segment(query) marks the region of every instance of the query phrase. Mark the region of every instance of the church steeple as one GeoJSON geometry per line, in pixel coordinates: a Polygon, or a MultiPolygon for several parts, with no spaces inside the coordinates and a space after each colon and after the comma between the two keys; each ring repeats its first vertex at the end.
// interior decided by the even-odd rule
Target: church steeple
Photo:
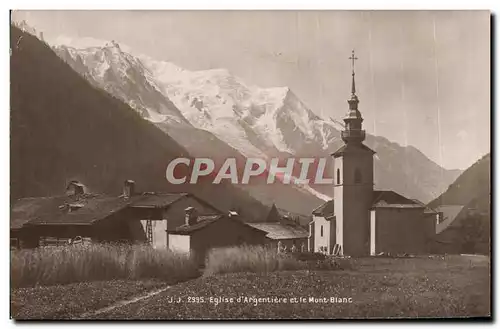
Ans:
{"type": "Polygon", "coordinates": [[[343,140],[346,144],[351,143],[361,143],[365,138],[365,132],[362,128],[362,123],[363,119],[358,109],[359,100],[356,94],[355,77],[355,61],[359,58],[355,57],[355,53],[353,49],[352,54],[349,58],[352,62],[352,76],[351,97],[348,101],[349,107],[349,111],[344,119],[345,125],[345,130],[341,134],[343,140]]]}

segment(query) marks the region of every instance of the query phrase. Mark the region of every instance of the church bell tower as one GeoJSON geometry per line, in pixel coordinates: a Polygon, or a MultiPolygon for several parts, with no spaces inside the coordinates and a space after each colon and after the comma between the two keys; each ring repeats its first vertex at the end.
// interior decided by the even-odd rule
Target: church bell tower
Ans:
{"type": "Polygon", "coordinates": [[[370,254],[369,242],[370,234],[370,209],[372,205],[373,191],[373,156],[375,152],[363,144],[366,135],[362,127],[363,118],[358,108],[359,100],[356,94],[354,63],[357,58],[353,50],[350,59],[352,63],[352,76],[351,95],[348,101],[349,109],[344,119],[345,128],[340,135],[345,144],[332,154],[334,158],[334,207],[336,244],[340,244],[342,255],[361,256],[370,254]]]}

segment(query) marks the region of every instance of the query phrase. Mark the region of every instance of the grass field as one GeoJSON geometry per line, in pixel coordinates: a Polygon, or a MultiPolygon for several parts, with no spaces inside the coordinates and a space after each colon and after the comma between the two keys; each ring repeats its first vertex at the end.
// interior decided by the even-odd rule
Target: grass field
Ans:
{"type": "Polygon", "coordinates": [[[410,258],[406,259],[370,258],[353,260],[353,269],[348,271],[287,271],[264,274],[252,273],[235,273],[205,277],[181,284],[151,299],[119,308],[107,314],[103,314],[98,318],[131,319],[323,319],[348,318],[411,318],[488,316],[490,312],[490,293],[489,260],[484,257],[469,257],[454,256],[445,258],[410,258]],[[238,302],[237,297],[254,297],[287,298],[288,302],[280,301],[263,302],[255,304],[253,300],[238,302]],[[351,299],[350,303],[329,302],[331,297],[351,299]],[[233,302],[214,303],[216,297],[229,298],[233,297],[233,302]],[[290,298],[297,298],[298,303],[291,303],[290,298]],[[301,297],[306,299],[301,303],[301,297]]]}
{"type": "MultiPolygon", "coordinates": [[[[350,259],[351,267],[346,270],[304,270],[252,273],[246,272],[209,275],[175,285],[164,292],[153,297],[114,309],[90,318],[109,319],[324,319],[347,318],[482,317],[490,315],[490,259],[483,256],[448,256],[444,257],[394,258],[372,258],[350,259]],[[270,298],[270,300],[256,300],[252,298],[270,298]]],[[[84,306],[72,305],[73,312],[60,311],[60,313],[49,312],[52,298],[30,299],[29,305],[12,315],[16,318],[51,317],[58,314],[76,315],[78,308],[87,311],[108,305],[87,303],[83,292],[79,302],[84,306]],[[42,309],[39,303],[46,303],[42,309]]],[[[64,286],[42,288],[13,289],[11,305],[24,303],[23,296],[43,296],[64,286]]],[[[104,294],[108,300],[124,298],[110,295],[114,288],[107,289],[88,286],[88,300],[104,294]]],[[[132,284],[124,282],[119,291],[132,284]]],[[[67,295],[61,291],[60,296],[67,295]]]]}
{"type": "Polygon", "coordinates": [[[211,250],[207,258],[205,273],[207,275],[230,273],[245,272],[265,273],[279,271],[309,269],[337,269],[343,266],[348,267],[341,259],[329,259],[322,255],[310,253],[278,254],[276,250],[261,246],[244,246],[240,247],[234,247],[215,249],[211,250]],[[319,256],[323,256],[321,260],[316,259],[319,256]]]}
{"type": "Polygon", "coordinates": [[[48,247],[33,249],[15,250],[11,251],[11,285],[15,288],[64,284],[110,280],[141,280],[158,279],[168,283],[175,283],[199,276],[199,270],[193,259],[183,254],[179,254],[166,250],[154,249],[150,246],[140,245],[93,244],[85,246],[48,247]]]}

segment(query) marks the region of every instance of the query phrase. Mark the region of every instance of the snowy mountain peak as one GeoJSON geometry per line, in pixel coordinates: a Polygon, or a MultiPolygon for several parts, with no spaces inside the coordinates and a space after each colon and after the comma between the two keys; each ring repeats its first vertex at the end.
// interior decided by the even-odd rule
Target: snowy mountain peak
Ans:
{"type": "Polygon", "coordinates": [[[241,78],[234,75],[227,69],[221,68],[198,71],[188,71],[168,62],[156,61],[145,56],[142,60],[161,84],[163,93],[171,99],[180,110],[184,116],[193,126],[210,131],[230,145],[240,150],[247,156],[263,156],[282,153],[296,154],[299,150],[295,148],[296,141],[300,141],[301,149],[305,146],[304,142],[318,141],[325,148],[338,132],[330,125],[325,123],[301,102],[289,87],[283,87],[263,88],[245,83],[241,78]]]}
{"type": "Polygon", "coordinates": [[[105,47],[112,48],[116,48],[116,49],[121,51],[120,49],[120,45],[115,41],[113,39],[110,43],[106,43],[105,47]]]}
{"type": "Polygon", "coordinates": [[[146,56],[134,56],[122,50],[117,42],[111,41],[102,46],[79,49],[64,46],[54,47],[60,56],[71,61],[73,67],[84,76],[90,77],[96,84],[124,100],[146,118],[154,122],[160,122],[175,117],[177,122],[189,123],[195,127],[209,131],[247,156],[266,157],[275,154],[299,154],[312,145],[319,145],[325,150],[339,132],[331,125],[327,124],[304,105],[289,87],[262,88],[248,84],[225,68],[219,68],[197,71],[189,71],[169,62],[157,61],[146,56]]]}
{"type": "Polygon", "coordinates": [[[122,50],[117,42],[112,41],[102,46],[98,46],[79,49],[62,45],[53,47],[54,51],[78,72],[93,84],[109,92],[127,103],[145,118],[153,122],[172,121],[181,124],[187,124],[186,120],[172,102],[161,92],[162,88],[156,80],[151,71],[142,64],[141,60],[122,50]]]}
{"type": "Polygon", "coordinates": [[[13,24],[19,28],[22,31],[26,33],[28,33],[32,35],[37,36],[37,32],[35,28],[29,25],[26,20],[23,20],[19,22],[13,22],[13,24]]]}

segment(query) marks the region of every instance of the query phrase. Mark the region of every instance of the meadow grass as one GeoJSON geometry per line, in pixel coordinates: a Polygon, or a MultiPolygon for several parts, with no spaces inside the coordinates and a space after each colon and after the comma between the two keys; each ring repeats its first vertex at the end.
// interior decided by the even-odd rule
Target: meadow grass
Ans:
{"type": "Polygon", "coordinates": [[[39,285],[52,285],[94,281],[123,279],[127,280],[158,279],[169,282],[177,282],[198,276],[199,272],[196,264],[188,255],[179,254],[163,249],[155,249],[147,245],[128,245],[93,244],[81,246],[47,247],[34,249],[18,250],[11,251],[11,284],[12,288],[23,287],[29,287],[39,285]]]}
{"type": "Polygon", "coordinates": [[[209,252],[206,263],[205,274],[209,275],[216,274],[240,272],[251,272],[260,273],[291,270],[314,269],[339,269],[337,260],[327,258],[320,260],[307,261],[302,257],[297,257],[297,255],[305,255],[298,252],[296,255],[283,253],[277,253],[276,249],[263,246],[242,246],[240,247],[234,247],[214,249],[209,252]]]}

